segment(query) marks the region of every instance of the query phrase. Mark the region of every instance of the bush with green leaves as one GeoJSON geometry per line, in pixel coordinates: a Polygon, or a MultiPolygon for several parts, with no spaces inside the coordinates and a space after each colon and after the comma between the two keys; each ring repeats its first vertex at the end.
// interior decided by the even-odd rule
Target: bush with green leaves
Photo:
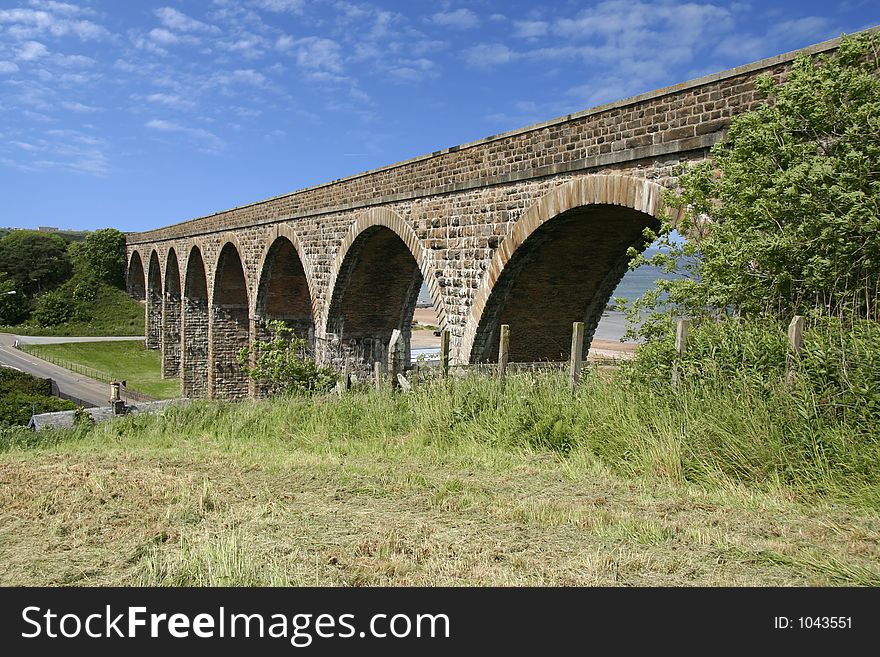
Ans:
{"type": "Polygon", "coordinates": [[[658,288],[630,306],[630,317],[642,326],[630,332],[650,341],[669,335],[671,316],[771,316],[786,322],[796,313],[815,317],[847,315],[880,319],[880,71],[880,33],[843,37],[834,54],[797,58],[784,83],[762,76],[756,84],[768,102],[733,119],[726,140],[712,148],[709,159],[682,171],[677,191],[666,193],[666,204],[685,210],[677,229],[689,239],[682,245],[671,237],[672,225],[667,219],[659,233],[646,235],[666,247],[660,255],[647,259],[633,253],[633,268],[647,262],[685,275],[677,280],[658,281],[658,288]]]}
{"type": "Polygon", "coordinates": [[[0,367],[0,427],[5,427],[27,425],[33,412],[41,413],[72,409],[76,407],[71,402],[52,396],[51,384],[49,380],[34,377],[28,374],[7,368],[0,367]]]}
{"type": "Polygon", "coordinates": [[[320,367],[309,354],[307,341],[295,334],[294,330],[279,319],[267,322],[266,329],[270,335],[270,339],[254,341],[250,347],[243,348],[239,355],[240,362],[247,371],[249,376],[259,384],[269,395],[280,394],[310,394],[326,392],[332,389],[338,378],[336,373],[328,367],[320,367]]]}
{"type": "Polygon", "coordinates": [[[48,292],[39,297],[36,303],[32,316],[33,321],[39,325],[46,327],[60,325],[73,319],[75,314],[75,305],[72,299],[61,291],[56,289],[56,291],[48,292]]]}

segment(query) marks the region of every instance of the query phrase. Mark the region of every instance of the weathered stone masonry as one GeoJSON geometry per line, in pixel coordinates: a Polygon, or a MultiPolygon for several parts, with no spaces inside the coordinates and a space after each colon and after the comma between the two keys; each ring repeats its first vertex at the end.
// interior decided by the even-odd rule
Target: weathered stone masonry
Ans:
{"type": "Polygon", "coordinates": [[[607,300],[626,269],[628,246],[643,247],[642,228],[657,225],[663,211],[662,190],[675,185],[679,164],[704,159],[709,148],[722,138],[731,117],[762,102],[754,81],[765,73],[782,80],[795,56],[833,50],[836,40],[540,124],[445,150],[358,175],[157,230],[127,234],[130,293],[146,299],[148,348],[175,341],[164,348],[166,375],[173,376],[177,357],[184,395],[238,398],[255,392],[237,358],[240,347],[262,334],[265,320],[281,319],[309,338],[327,361],[350,353],[366,365],[380,357],[393,329],[400,329],[407,340],[418,285],[425,279],[442,325],[450,331],[453,362],[493,361],[497,347],[497,326],[511,324],[511,359],[524,361],[560,358],[567,351],[572,321],[586,321],[590,339],[607,300]],[[184,284],[179,304],[166,278],[176,274],[184,284]]]}

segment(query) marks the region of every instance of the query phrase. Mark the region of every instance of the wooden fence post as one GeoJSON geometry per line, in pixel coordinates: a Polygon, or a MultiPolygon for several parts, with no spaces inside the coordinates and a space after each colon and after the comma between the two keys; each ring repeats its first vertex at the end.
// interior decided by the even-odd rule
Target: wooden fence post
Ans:
{"type": "Polygon", "coordinates": [[[584,346],[585,322],[574,322],[572,330],[571,352],[570,359],[570,386],[573,393],[579,385],[582,366],[583,350],[584,346]]]}
{"type": "Polygon", "coordinates": [[[679,319],[676,326],[675,347],[676,357],[673,363],[672,378],[672,384],[674,388],[679,386],[681,379],[681,370],[682,366],[681,361],[686,349],[690,320],[686,319],[679,319]]]}
{"type": "Polygon", "coordinates": [[[498,369],[497,371],[499,380],[504,380],[506,373],[509,355],[510,326],[506,324],[502,324],[500,328],[499,354],[498,359],[498,369]]]}
{"type": "Polygon", "coordinates": [[[449,376],[449,371],[450,333],[448,329],[444,329],[441,333],[440,358],[442,376],[445,378],[449,376]]]}
{"type": "Polygon", "coordinates": [[[345,390],[350,389],[351,367],[351,357],[347,355],[345,361],[343,371],[343,385],[345,390]]]}
{"type": "Polygon", "coordinates": [[[379,360],[374,362],[373,370],[374,386],[376,390],[381,389],[382,385],[382,364],[379,360]]]}
{"type": "Polygon", "coordinates": [[[787,388],[792,388],[796,377],[796,371],[797,363],[801,357],[803,345],[803,333],[805,320],[803,316],[797,315],[793,317],[788,329],[789,350],[786,356],[786,375],[785,379],[787,388]]]}
{"type": "Polygon", "coordinates": [[[392,387],[398,386],[397,374],[401,372],[401,361],[402,359],[400,354],[402,342],[402,335],[400,329],[393,329],[388,347],[388,372],[392,387]]]}

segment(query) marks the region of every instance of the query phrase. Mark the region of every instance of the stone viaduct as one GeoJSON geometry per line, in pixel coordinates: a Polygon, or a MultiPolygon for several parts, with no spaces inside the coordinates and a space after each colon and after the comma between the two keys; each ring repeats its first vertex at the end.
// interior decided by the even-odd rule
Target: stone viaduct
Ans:
{"type": "Polygon", "coordinates": [[[408,352],[410,325],[421,284],[425,281],[442,327],[450,330],[452,363],[487,362],[496,358],[499,324],[511,325],[510,361],[560,360],[567,357],[572,321],[586,321],[587,347],[609,297],[628,267],[627,248],[644,249],[643,228],[660,226],[663,187],[675,187],[678,165],[705,158],[710,147],[722,139],[731,117],[763,101],[753,83],[763,73],[782,80],[796,56],[834,50],[835,40],[667,88],[281,196],[155,230],[127,235],[129,293],[146,302],[146,348],[161,349],[164,377],[180,377],[183,396],[236,399],[257,392],[238,362],[239,349],[265,334],[265,320],[282,319],[311,341],[325,362],[348,354],[364,366],[383,358],[393,329],[400,329],[408,352]]]}

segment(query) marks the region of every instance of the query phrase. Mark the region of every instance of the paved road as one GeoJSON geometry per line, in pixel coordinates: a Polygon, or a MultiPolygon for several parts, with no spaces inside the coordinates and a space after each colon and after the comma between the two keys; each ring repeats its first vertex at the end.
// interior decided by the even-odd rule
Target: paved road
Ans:
{"type": "Polygon", "coordinates": [[[1,335],[17,339],[20,344],[51,344],[74,343],[93,342],[116,341],[125,341],[144,340],[144,336],[122,337],[115,336],[111,337],[79,337],[57,336],[27,336],[7,334],[0,334],[1,335]]]}
{"type": "Polygon", "coordinates": [[[31,343],[76,342],[135,339],[143,339],[142,337],[130,338],[99,337],[79,338],[18,336],[6,333],[0,333],[0,364],[20,370],[41,378],[51,378],[57,382],[60,392],[97,406],[108,406],[109,394],[109,384],[86,377],[54,365],[14,348],[15,341],[31,343]]]}

